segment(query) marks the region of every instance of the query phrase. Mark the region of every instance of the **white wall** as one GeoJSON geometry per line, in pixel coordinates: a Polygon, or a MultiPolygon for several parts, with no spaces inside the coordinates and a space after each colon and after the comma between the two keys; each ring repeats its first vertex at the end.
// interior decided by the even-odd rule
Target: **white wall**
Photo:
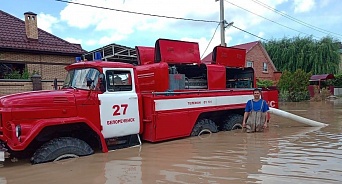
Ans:
{"type": "Polygon", "coordinates": [[[342,95],[342,88],[334,88],[334,93],[335,97],[337,95],[342,95]]]}

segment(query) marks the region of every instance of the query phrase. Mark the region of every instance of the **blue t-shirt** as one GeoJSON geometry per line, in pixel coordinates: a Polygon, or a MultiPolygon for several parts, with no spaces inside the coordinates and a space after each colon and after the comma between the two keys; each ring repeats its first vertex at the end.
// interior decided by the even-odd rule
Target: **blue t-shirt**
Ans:
{"type": "Polygon", "coordinates": [[[269,110],[269,107],[265,100],[261,99],[257,101],[250,100],[247,103],[245,108],[245,112],[251,112],[252,109],[252,103],[253,103],[253,109],[254,111],[260,111],[261,108],[261,105],[262,105],[262,110],[261,110],[262,112],[267,112],[269,110]],[[262,105],[263,102],[263,105],[262,105]]]}

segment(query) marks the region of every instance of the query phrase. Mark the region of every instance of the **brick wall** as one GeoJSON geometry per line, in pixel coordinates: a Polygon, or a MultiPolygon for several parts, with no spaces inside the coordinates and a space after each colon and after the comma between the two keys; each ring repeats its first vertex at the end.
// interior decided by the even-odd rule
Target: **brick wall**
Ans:
{"type": "Polygon", "coordinates": [[[32,81],[30,80],[18,80],[4,79],[0,79],[0,96],[2,96],[6,95],[20,92],[31,91],[33,86],[32,85],[32,81]]]}
{"type": "Polygon", "coordinates": [[[253,63],[253,67],[255,71],[256,78],[259,79],[266,80],[264,79],[270,80],[274,80],[274,76],[273,74],[275,71],[271,63],[272,62],[268,60],[267,55],[264,54],[262,46],[259,44],[249,51],[246,56],[246,61],[252,61],[253,63]],[[267,72],[263,72],[263,62],[266,62],[268,67],[268,71],[267,72]]]}
{"type": "Polygon", "coordinates": [[[17,63],[24,63],[28,69],[29,73],[31,73],[34,71],[38,72],[42,77],[43,80],[52,80],[56,78],[63,81],[67,73],[64,68],[68,65],[74,62],[75,58],[72,56],[49,55],[45,54],[32,54],[28,53],[8,52],[1,52],[0,57],[0,62],[4,62],[4,63],[8,62],[17,63]]]}
{"type": "MultiPolygon", "coordinates": [[[[11,79],[0,79],[0,96],[2,96],[17,93],[32,91],[33,89],[32,81],[29,79],[25,80],[19,79],[21,80],[11,79]]],[[[46,81],[42,81],[42,90],[54,90],[53,81],[49,80],[44,80],[46,81]]],[[[63,85],[63,81],[58,81],[57,85],[59,90],[63,85]]]]}
{"type": "MultiPolygon", "coordinates": [[[[54,90],[53,81],[47,80],[49,81],[42,81],[42,89],[45,90],[54,90]]],[[[64,81],[58,81],[57,84],[57,89],[61,89],[63,85],[64,81]]]]}

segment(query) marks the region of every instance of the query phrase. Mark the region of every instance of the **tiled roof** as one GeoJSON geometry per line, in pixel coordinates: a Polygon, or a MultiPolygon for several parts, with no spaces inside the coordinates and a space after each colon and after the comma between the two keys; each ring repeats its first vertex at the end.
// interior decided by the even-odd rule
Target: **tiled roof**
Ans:
{"type": "Polygon", "coordinates": [[[24,21],[1,10],[0,11],[0,49],[17,50],[36,52],[58,53],[63,54],[71,54],[73,55],[82,54],[87,51],[83,50],[80,44],[73,44],[68,42],[45,31],[38,28],[38,40],[28,39],[26,35],[25,25],[24,21]]]}
{"type": "Polygon", "coordinates": [[[236,48],[245,49],[246,50],[246,54],[247,53],[255,46],[260,42],[258,41],[253,41],[255,42],[251,42],[243,44],[233,46],[231,47],[236,48]]]}
{"type": "Polygon", "coordinates": [[[311,81],[317,81],[321,80],[334,79],[335,78],[333,74],[322,74],[320,75],[312,75],[310,78],[311,81]]]}

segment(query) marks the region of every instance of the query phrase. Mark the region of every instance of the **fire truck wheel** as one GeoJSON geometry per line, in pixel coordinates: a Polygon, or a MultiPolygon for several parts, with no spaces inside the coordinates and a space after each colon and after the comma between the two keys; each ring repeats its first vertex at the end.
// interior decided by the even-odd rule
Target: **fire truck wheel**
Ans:
{"type": "Polygon", "coordinates": [[[230,115],[224,120],[222,126],[223,124],[222,129],[224,131],[228,131],[236,129],[240,129],[242,128],[243,116],[239,114],[232,114],[230,115]]]}
{"type": "Polygon", "coordinates": [[[216,125],[212,120],[208,119],[202,119],[198,121],[193,128],[191,135],[192,136],[197,136],[203,133],[214,133],[218,132],[218,129],[216,125]]]}
{"type": "Polygon", "coordinates": [[[31,159],[31,163],[33,164],[37,164],[41,163],[69,158],[74,158],[76,157],[89,155],[94,153],[93,149],[85,142],[82,140],[76,138],[70,137],[60,137],[62,138],[57,138],[50,141],[46,143],[40,148],[35,152],[31,159]]]}

